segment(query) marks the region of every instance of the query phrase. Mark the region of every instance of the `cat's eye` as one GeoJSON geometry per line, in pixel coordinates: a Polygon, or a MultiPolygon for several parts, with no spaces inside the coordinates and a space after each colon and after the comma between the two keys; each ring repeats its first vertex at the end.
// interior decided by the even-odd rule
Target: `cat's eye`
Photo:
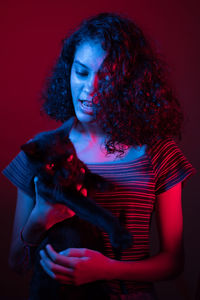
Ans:
{"type": "Polygon", "coordinates": [[[51,170],[54,169],[55,165],[54,163],[48,163],[50,164],[46,164],[46,168],[47,170],[51,170]]]}
{"type": "Polygon", "coordinates": [[[72,153],[67,159],[67,162],[71,162],[72,161],[74,156],[73,155],[72,153]]]}

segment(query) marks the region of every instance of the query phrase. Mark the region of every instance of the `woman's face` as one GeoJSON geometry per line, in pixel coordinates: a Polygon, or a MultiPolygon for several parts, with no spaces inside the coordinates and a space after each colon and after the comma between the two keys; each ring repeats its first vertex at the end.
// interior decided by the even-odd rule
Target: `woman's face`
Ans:
{"type": "Polygon", "coordinates": [[[106,53],[101,46],[100,42],[88,41],[89,42],[84,42],[77,47],[74,58],[73,64],[72,64],[70,81],[71,91],[74,108],[77,119],[81,122],[87,122],[94,121],[94,118],[92,104],[92,100],[94,92],[94,89],[98,82],[97,73],[106,56],[106,53]]]}

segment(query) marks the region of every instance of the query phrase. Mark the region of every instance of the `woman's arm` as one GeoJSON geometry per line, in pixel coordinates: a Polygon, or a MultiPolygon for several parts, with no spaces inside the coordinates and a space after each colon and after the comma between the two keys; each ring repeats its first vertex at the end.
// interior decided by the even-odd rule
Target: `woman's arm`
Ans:
{"type": "Polygon", "coordinates": [[[147,281],[155,281],[169,279],[180,274],[183,270],[184,261],[183,248],[183,219],[182,214],[181,191],[181,182],[172,188],[158,196],[156,202],[156,216],[160,242],[160,252],[156,255],[142,261],[126,262],[121,262],[113,261],[113,271],[116,279],[126,280],[147,281]]]}
{"type": "Polygon", "coordinates": [[[51,204],[46,201],[38,195],[37,190],[37,185],[35,181],[35,188],[36,194],[35,199],[26,194],[22,190],[18,189],[17,202],[14,221],[12,238],[9,257],[9,261],[10,267],[16,271],[21,273],[26,271],[27,266],[24,264],[27,259],[27,247],[24,245],[30,245],[29,249],[28,254],[32,253],[33,254],[35,246],[39,244],[43,237],[46,231],[56,223],[63,221],[65,219],[73,216],[74,212],[69,209],[65,206],[60,204],[51,204]],[[21,238],[21,233],[23,234],[24,243],[21,238]]]}
{"type": "Polygon", "coordinates": [[[145,260],[134,262],[117,262],[113,263],[114,268],[119,271],[116,277],[122,279],[127,279],[141,281],[155,281],[168,279],[179,274],[183,269],[184,260],[183,251],[183,241],[182,237],[183,231],[182,204],[181,206],[181,182],[175,186],[157,197],[156,206],[156,216],[160,242],[160,253],[145,260]]]}
{"type": "Polygon", "coordinates": [[[34,199],[20,189],[18,189],[17,192],[17,201],[15,215],[14,220],[12,237],[10,250],[9,257],[9,263],[10,267],[16,271],[20,272],[22,267],[22,264],[20,267],[20,262],[22,262],[25,257],[25,253],[24,244],[21,239],[20,237],[20,233],[30,217],[32,211],[34,206],[34,199]]]}
{"type": "Polygon", "coordinates": [[[160,238],[160,252],[156,255],[144,260],[138,261],[119,261],[107,258],[100,253],[96,251],[85,249],[69,249],[65,251],[62,251],[62,254],[57,253],[49,246],[46,247],[47,256],[45,251],[41,251],[41,264],[43,268],[51,277],[64,283],[73,283],[77,285],[102,279],[109,280],[116,279],[123,280],[146,281],[156,281],[168,279],[178,275],[183,269],[183,240],[182,242],[183,224],[181,198],[181,182],[162,194],[157,197],[156,212],[157,222],[160,238]]]}

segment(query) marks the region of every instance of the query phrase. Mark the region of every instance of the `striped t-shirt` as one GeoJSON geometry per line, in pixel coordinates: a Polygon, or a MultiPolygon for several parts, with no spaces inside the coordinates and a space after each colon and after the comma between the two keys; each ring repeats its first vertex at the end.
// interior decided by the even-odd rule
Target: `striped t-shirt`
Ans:
{"type": "MultiPolygon", "coordinates": [[[[151,220],[152,214],[156,200],[156,196],[166,191],[180,182],[184,182],[188,177],[194,173],[194,169],[184,156],[179,148],[172,139],[159,140],[153,147],[147,149],[141,157],[129,162],[87,163],[88,168],[93,172],[102,176],[114,184],[113,190],[108,192],[99,192],[94,195],[95,201],[118,217],[122,209],[125,213],[126,217],[126,225],[133,237],[133,246],[122,252],[122,260],[142,260],[149,257],[149,240],[151,220]]],[[[4,169],[3,173],[12,183],[26,192],[30,195],[33,195],[33,177],[37,174],[32,174],[29,166],[29,162],[23,152],[20,152],[8,166],[4,169]]],[[[151,283],[147,282],[141,282],[125,281],[126,288],[130,292],[138,290],[151,288],[151,283]]],[[[114,255],[107,234],[104,232],[106,255],[114,259],[114,255]]],[[[116,292],[120,292],[119,282],[114,280],[110,283],[110,287],[116,292]]]]}

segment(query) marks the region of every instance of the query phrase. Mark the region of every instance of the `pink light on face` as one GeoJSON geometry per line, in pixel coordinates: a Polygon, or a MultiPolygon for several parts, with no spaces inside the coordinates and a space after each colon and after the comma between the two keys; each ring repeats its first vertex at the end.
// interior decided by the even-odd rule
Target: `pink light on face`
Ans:
{"type": "Polygon", "coordinates": [[[96,101],[93,103],[97,104],[99,99],[94,99],[94,95],[98,88],[98,72],[104,60],[106,53],[101,46],[101,44],[97,42],[91,41],[85,42],[80,44],[75,53],[74,60],[71,70],[70,82],[72,98],[75,112],[77,119],[81,122],[94,122],[94,117],[93,110],[91,105],[91,101],[96,101]]]}

